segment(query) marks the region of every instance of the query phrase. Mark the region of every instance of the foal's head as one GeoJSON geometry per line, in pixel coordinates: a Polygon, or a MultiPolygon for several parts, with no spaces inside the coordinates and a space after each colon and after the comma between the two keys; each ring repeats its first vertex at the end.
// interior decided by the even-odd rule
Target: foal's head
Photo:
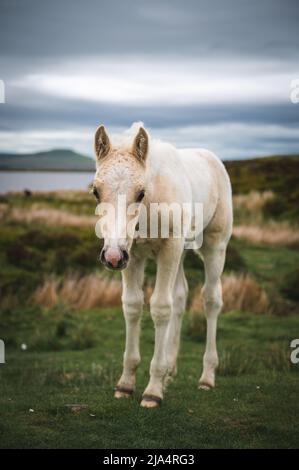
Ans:
{"type": "Polygon", "coordinates": [[[95,150],[97,161],[97,169],[93,184],[93,192],[99,204],[100,218],[98,223],[104,242],[104,246],[100,255],[100,261],[107,267],[111,269],[125,269],[129,260],[129,253],[132,245],[136,224],[138,220],[138,208],[145,197],[147,188],[146,165],[149,143],[148,135],[142,126],[132,127],[130,133],[119,143],[110,140],[103,125],[97,129],[95,136],[95,150]],[[127,207],[132,207],[134,203],[135,210],[128,214],[127,207]]]}

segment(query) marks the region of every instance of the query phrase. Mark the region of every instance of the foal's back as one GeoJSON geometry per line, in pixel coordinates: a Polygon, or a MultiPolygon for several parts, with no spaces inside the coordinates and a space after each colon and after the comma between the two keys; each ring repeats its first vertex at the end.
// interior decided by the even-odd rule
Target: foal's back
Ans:
{"type": "Polygon", "coordinates": [[[230,236],[232,224],[232,195],[230,179],[224,166],[220,159],[212,152],[206,149],[189,148],[191,149],[179,149],[178,154],[179,158],[183,165],[191,188],[193,202],[199,202],[203,203],[203,224],[205,229],[211,224],[215,225],[215,217],[217,216],[218,226],[221,218],[221,227],[217,226],[217,230],[224,230],[230,236]]]}

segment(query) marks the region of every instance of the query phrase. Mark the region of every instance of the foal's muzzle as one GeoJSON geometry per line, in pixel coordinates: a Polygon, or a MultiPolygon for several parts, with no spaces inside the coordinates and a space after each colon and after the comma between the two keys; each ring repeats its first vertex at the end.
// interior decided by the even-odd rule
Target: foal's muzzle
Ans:
{"type": "Polygon", "coordinates": [[[110,247],[106,248],[103,248],[100,254],[99,260],[108,268],[114,270],[120,270],[124,269],[127,265],[129,259],[129,255],[127,251],[127,250],[117,247],[110,247]]]}

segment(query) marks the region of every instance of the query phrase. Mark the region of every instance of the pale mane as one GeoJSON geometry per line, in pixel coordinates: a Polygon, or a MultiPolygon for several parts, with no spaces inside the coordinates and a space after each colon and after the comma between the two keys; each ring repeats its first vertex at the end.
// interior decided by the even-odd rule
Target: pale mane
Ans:
{"type": "Polygon", "coordinates": [[[133,141],[137,134],[140,128],[140,127],[144,127],[144,123],[140,121],[133,123],[130,128],[121,133],[114,133],[111,135],[111,139],[112,143],[115,147],[117,147],[125,149],[131,149],[133,141]]]}

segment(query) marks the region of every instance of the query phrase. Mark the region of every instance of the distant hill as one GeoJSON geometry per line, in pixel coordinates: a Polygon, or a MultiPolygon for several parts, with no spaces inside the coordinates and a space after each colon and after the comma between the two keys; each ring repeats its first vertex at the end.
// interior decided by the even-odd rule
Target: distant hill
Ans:
{"type": "Polygon", "coordinates": [[[29,171],[94,171],[95,167],[95,162],[92,158],[82,155],[71,150],[63,149],[56,149],[54,150],[35,153],[18,154],[0,153],[0,170],[29,171]]]}
{"type": "Polygon", "coordinates": [[[234,194],[243,193],[247,193],[253,190],[259,191],[272,190],[275,194],[275,199],[269,202],[265,210],[269,216],[274,218],[285,215],[297,221],[299,220],[299,155],[274,156],[245,160],[223,161],[230,176],[234,194]]]}

